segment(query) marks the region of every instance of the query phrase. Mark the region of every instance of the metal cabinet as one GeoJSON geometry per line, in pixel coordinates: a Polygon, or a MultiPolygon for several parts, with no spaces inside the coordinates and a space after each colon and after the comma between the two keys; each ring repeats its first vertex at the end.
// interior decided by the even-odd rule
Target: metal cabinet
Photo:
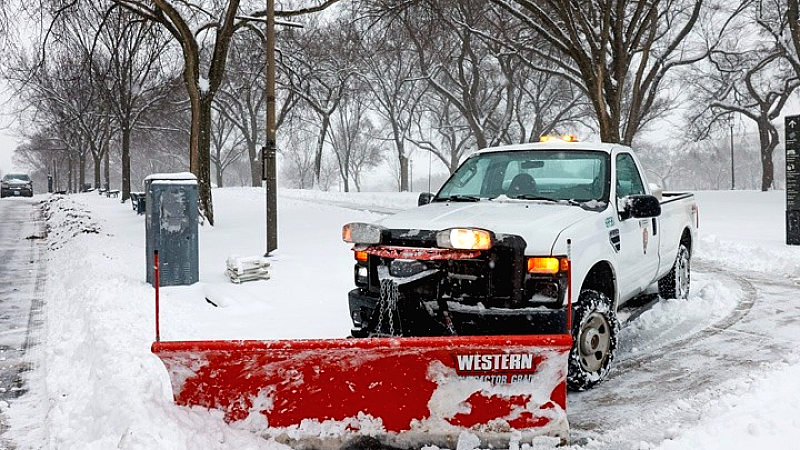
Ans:
{"type": "Polygon", "coordinates": [[[155,279],[154,252],[158,249],[159,261],[159,281],[161,286],[188,285],[199,281],[198,232],[198,193],[196,177],[190,173],[179,173],[175,174],[156,174],[148,176],[144,183],[146,210],[146,252],[147,282],[153,285],[155,279]]]}

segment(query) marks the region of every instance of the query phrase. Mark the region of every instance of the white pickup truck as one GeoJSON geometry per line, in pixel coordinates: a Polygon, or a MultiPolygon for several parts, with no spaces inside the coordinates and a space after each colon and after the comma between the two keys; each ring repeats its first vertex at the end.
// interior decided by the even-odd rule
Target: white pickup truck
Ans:
{"type": "Polygon", "coordinates": [[[354,244],[356,288],[348,294],[354,337],[543,334],[563,333],[570,322],[566,310],[572,305],[571,331],[574,340],[569,362],[568,385],[573,390],[586,390],[604,378],[614,357],[618,328],[617,309],[655,284],[664,298],[686,298],[689,292],[690,260],[697,239],[698,211],[692,193],[662,193],[649,184],[632,149],[619,145],[553,141],[483,149],[470,156],[453,174],[437,194],[421,194],[418,208],[392,215],[374,224],[353,223],[343,226],[343,239],[354,244]]]}

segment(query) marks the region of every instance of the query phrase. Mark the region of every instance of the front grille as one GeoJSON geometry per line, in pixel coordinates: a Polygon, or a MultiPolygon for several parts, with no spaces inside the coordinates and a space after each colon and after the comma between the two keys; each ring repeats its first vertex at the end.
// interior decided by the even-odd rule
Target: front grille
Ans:
{"type": "MultiPolygon", "coordinates": [[[[487,307],[513,308],[523,306],[525,269],[523,253],[525,246],[524,240],[517,236],[505,236],[499,239],[491,250],[480,252],[473,252],[465,258],[459,258],[468,252],[461,252],[457,257],[441,260],[426,260],[422,257],[404,256],[408,259],[423,259],[427,267],[438,270],[437,276],[403,287],[407,296],[415,297],[421,301],[438,298],[455,301],[469,305],[481,303],[487,307]]],[[[397,248],[436,248],[436,231],[428,230],[385,230],[380,248],[389,248],[398,255],[397,248]]],[[[368,262],[369,274],[368,291],[373,294],[380,293],[379,267],[390,267],[395,256],[387,251],[378,251],[374,253],[370,254],[368,262]]]]}
{"type": "Polygon", "coordinates": [[[430,230],[415,230],[393,229],[391,230],[386,230],[382,236],[382,244],[390,246],[429,248],[436,247],[436,235],[438,231],[430,230]]]}

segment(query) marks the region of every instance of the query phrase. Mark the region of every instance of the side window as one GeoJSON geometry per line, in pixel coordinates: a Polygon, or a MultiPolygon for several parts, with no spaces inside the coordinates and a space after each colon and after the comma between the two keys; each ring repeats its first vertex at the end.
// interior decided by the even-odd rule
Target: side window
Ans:
{"type": "Polygon", "coordinates": [[[645,192],[641,178],[631,154],[618,154],[616,160],[617,189],[616,198],[622,198],[629,195],[644,194],[645,192]]]}

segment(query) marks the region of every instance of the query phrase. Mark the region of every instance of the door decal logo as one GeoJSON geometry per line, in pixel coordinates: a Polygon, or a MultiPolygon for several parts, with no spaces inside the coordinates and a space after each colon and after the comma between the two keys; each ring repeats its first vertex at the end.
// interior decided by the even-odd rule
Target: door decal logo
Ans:
{"type": "Polygon", "coordinates": [[[646,228],[642,228],[643,249],[643,253],[646,254],[647,252],[648,243],[649,239],[649,235],[648,228],[644,227],[646,228]]]}

